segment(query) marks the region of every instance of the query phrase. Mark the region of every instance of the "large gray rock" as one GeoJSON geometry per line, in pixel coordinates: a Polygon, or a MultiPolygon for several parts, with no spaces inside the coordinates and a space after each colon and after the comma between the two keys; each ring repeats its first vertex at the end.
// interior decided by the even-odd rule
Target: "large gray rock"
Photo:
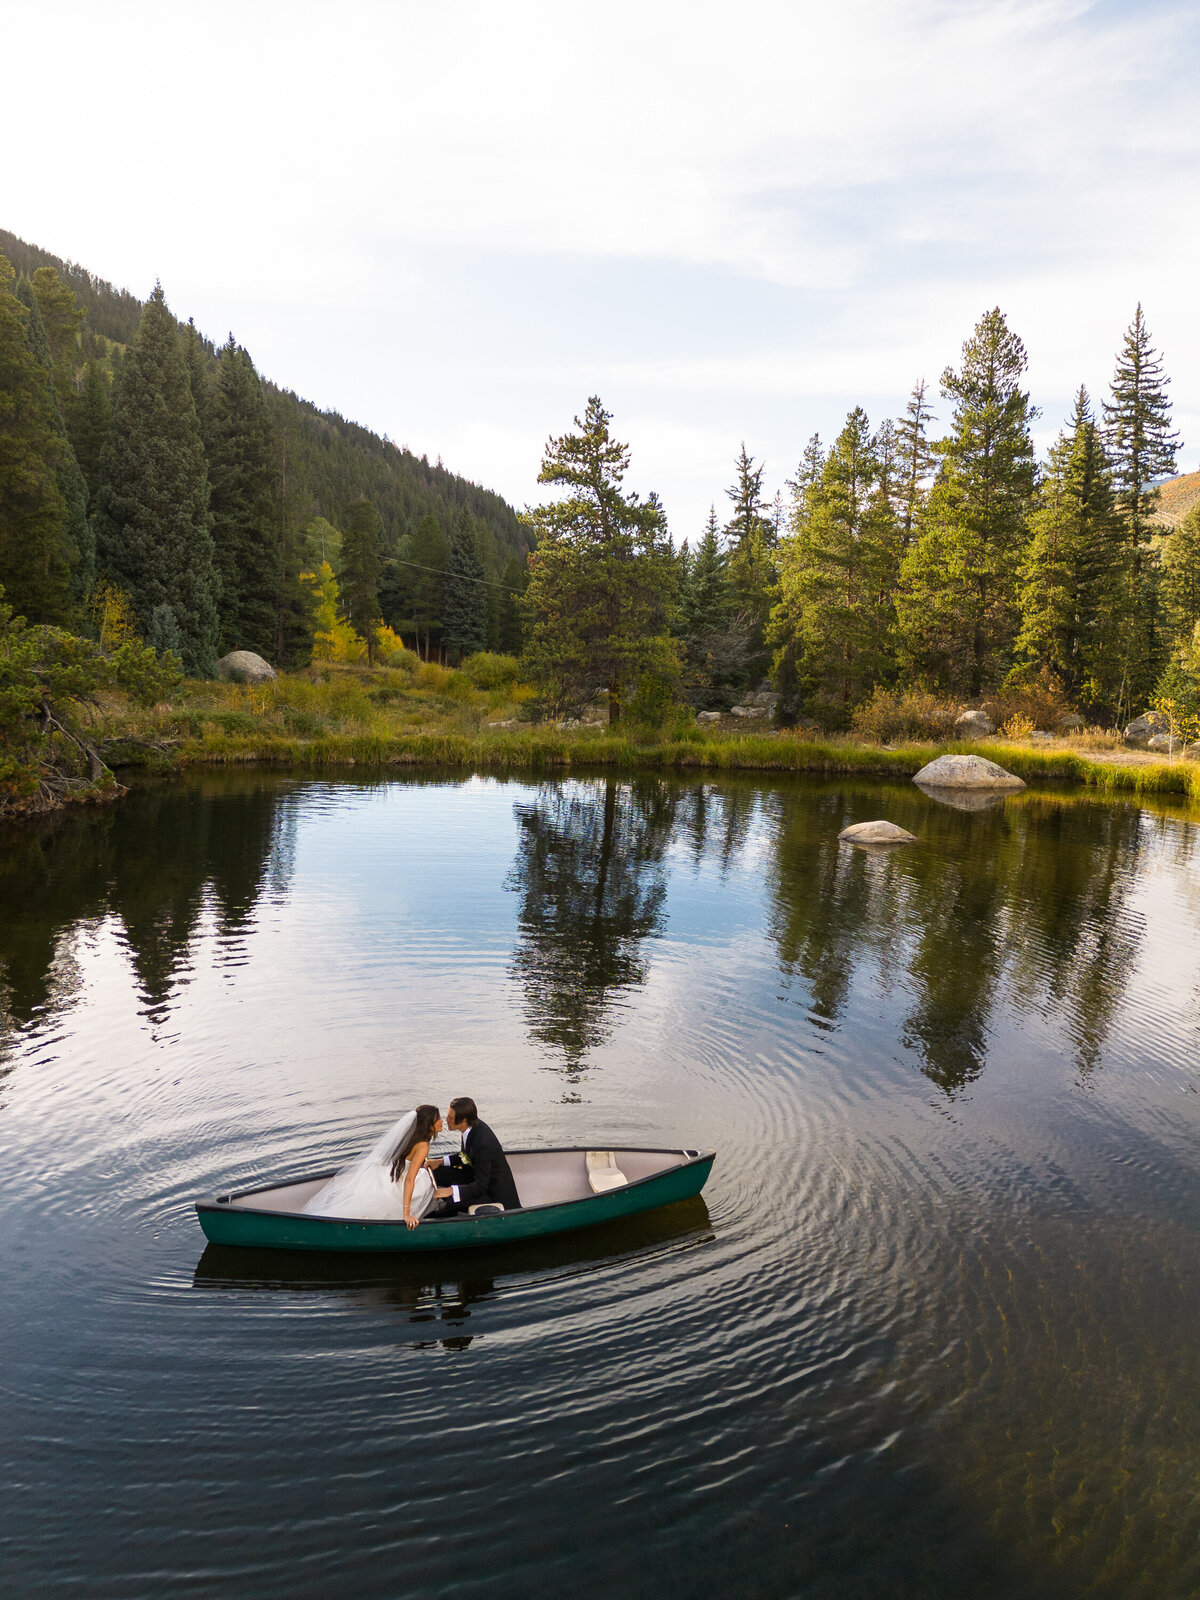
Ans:
{"type": "Polygon", "coordinates": [[[1057,725],[1059,733],[1067,733],[1080,730],[1085,726],[1084,719],[1076,713],[1069,713],[1060,719],[1057,725]]]}
{"type": "Polygon", "coordinates": [[[1168,733],[1158,733],[1149,738],[1145,747],[1150,751],[1168,753],[1182,753],[1184,741],[1178,737],[1172,738],[1168,733]]]}
{"type": "Polygon", "coordinates": [[[275,669],[260,656],[253,652],[236,649],[220,659],[217,664],[218,675],[221,679],[252,684],[273,681],[277,675],[275,669]]]}
{"type": "Polygon", "coordinates": [[[964,710],[955,721],[955,731],[963,738],[987,737],[995,732],[995,725],[983,710],[964,710]]]}
{"type": "Polygon", "coordinates": [[[1007,789],[1016,790],[1025,788],[1024,781],[991,761],[977,755],[943,755],[931,761],[916,774],[914,780],[919,784],[950,789],[1007,789]]]}
{"type": "Polygon", "coordinates": [[[839,835],[839,840],[856,844],[903,844],[915,842],[915,836],[906,830],[886,820],[875,820],[847,826],[839,835]]]}
{"type": "Polygon", "coordinates": [[[740,704],[731,707],[731,715],[740,718],[763,718],[767,713],[760,705],[740,704]]]}
{"type": "Polygon", "coordinates": [[[1154,735],[1167,732],[1169,727],[1168,719],[1160,712],[1148,711],[1128,724],[1124,730],[1124,736],[1127,741],[1135,743],[1145,743],[1154,735]]]}

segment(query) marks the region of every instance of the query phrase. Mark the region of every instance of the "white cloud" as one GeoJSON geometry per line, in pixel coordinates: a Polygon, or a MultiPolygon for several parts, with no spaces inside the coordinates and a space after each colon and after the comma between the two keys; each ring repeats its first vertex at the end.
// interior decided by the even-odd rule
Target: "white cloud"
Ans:
{"type": "MultiPolygon", "coordinates": [[[[616,3],[589,9],[551,4],[279,3],[65,6],[56,15],[54,116],[38,73],[9,74],[8,126],[38,130],[6,166],[5,225],[143,293],[160,274],[173,306],[219,337],[233,326],[272,376],[526,500],[544,442],[598,384],[656,457],[645,465],[678,524],[696,520],[729,473],[725,459],[708,465],[713,487],[700,494],[695,451],[754,436],[784,476],[812,425],[829,434],[857,397],[895,406],[920,372],[935,381],[983,307],[1000,302],[1031,350],[1031,382],[1051,421],[1081,378],[1102,389],[1134,301],[1143,298],[1186,414],[1200,413],[1194,280],[1200,126],[1193,110],[1200,20],[1186,4],[1085,4],[1078,0],[867,0],[745,5],[616,3]]],[[[45,20],[26,7],[5,20],[10,60],[39,59],[45,20]]]]}

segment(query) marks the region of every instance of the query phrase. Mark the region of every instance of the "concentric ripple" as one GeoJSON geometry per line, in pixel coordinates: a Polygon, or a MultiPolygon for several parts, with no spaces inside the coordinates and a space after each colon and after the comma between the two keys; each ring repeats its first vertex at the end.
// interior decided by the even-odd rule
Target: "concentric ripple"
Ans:
{"type": "Polygon", "coordinates": [[[0,937],[0,1258],[2,1272],[0,1587],[5,1595],[507,1596],[1062,1597],[1181,1600],[1200,1591],[1200,1289],[1197,1285],[1200,973],[1196,832],[1185,816],[1038,792],[971,814],[904,790],[854,784],[485,779],[307,783],[244,773],[147,791],[112,811],[7,841],[0,937]],[[337,1162],[413,1102],[470,1092],[508,1144],[713,1145],[720,1155],[703,1199],[601,1230],[493,1253],[361,1259],[205,1248],[192,1211],[196,1197],[337,1162]],[[838,845],[842,826],[886,814],[921,842],[889,856],[838,845]]]}

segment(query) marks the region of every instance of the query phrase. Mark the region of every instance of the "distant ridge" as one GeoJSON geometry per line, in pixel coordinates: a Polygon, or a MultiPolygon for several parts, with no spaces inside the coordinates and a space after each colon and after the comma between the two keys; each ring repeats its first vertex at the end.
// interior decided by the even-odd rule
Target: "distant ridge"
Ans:
{"type": "MultiPolygon", "coordinates": [[[[486,525],[495,542],[498,567],[511,555],[525,556],[532,542],[513,508],[498,494],[394,444],[373,431],[280,388],[263,373],[285,449],[289,497],[301,526],[321,515],[337,526],[347,503],[364,493],[374,501],[384,522],[386,554],[427,515],[433,514],[448,535],[458,513],[464,512],[486,525]]],[[[31,276],[39,266],[53,267],[87,310],[85,357],[104,359],[109,341],[123,347],[133,341],[144,302],[84,268],[0,228],[0,251],[20,274],[31,276]]]]}
{"type": "Polygon", "coordinates": [[[1158,508],[1151,520],[1162,527],[1172,529],[1177,528],[1193,507],[1200,503],[1200,471],[1180,475],[1164,481],[1160,487],[1160,498],[1158,508]]]}

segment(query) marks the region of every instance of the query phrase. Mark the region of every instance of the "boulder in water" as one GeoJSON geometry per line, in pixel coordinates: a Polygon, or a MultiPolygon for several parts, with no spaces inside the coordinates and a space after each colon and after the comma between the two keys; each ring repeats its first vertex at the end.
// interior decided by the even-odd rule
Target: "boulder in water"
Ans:
{"type": "Polygon", "coordinates": [[[949,789],[1016,790],[1025,788],[1024,781],[992,761],[976,755],[943,755],[930,762],[917,773],[913,781],[919,784],[949,789]]]}
{"type": "Polygon", "coordinates": [[[874,820],[847,826],[839,835],[839,840],[856,844],[904,844],[916,842],[914,835],[897,825],[885,820],[874,820]]]}
{"type": "Polygon", "coordinates": [[[236,682],[255,684],[276,680],[276,670],[258,654],[244,650],[235,650],[222,657],[217,664],[217,673],[221,679],[236,682]]]}

